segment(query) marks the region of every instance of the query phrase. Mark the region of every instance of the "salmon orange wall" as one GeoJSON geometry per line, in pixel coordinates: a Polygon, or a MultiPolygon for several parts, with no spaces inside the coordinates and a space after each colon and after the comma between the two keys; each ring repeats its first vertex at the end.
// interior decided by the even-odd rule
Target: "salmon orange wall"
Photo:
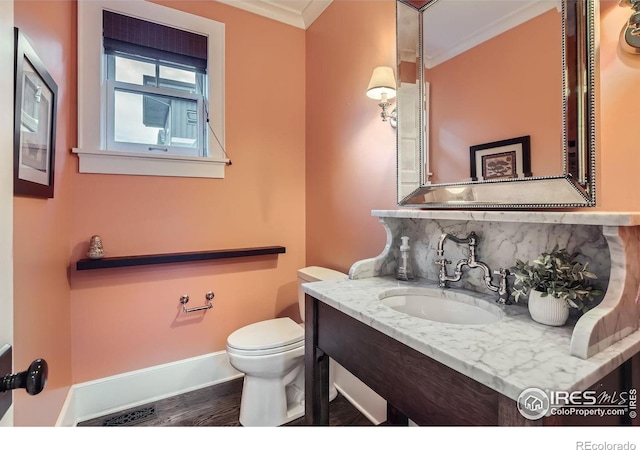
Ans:
{"type": "MultiPolygon", "coordinates": [[[[226,334],[245,323],[282,314],[296,315],[295,270],[305,262],[347,271],[354,261],[379,254],[386,242],[382,228],[370,214],[371,209],[395,209],[395,134],[389,125],[380,120],[378,106],[364,95],[373,66],[395,64],[395,3],[391,1],[335,1],[305,33],[290,27],[213,2],[181,2],[179,6],[227,23],[227,147],[233,161],[224,181],[78,174],[76,158],[68,150],[76,145],[75,50],[75,9],[73,1],[16,1],[15,23],[27,34],[59,85],[55,199],[14,198],[15,368],[26,368],[32,359],[44,356],[51,368],[48,387],[36,398],[17,391],[15,399],[16,425],[53,425],[70,384],[223,349],[226,334]],[[108,255],[150,253],[279,244],[287,246],[287,254],[275,257],[76,273],[73,263],[83,257],[91,234],[102,235],[108,255]],[[215,290],[214,308],[203,315],[181,315],[177,297],[188,292],[195,306],[209,289],[215,290]],[[71,371],[70,329],[73,343],[73,375],[71,371]]],[[[631,11],[610,0],[601,1],[601,28],[598,133],[598,209],[604,211],[640,210],[640,199],[635,182],[640,164],[633,118],[640,99],[640,58],[619,53],[617,41],[620,28],[631,11]]]]}
{"type": "Polygon", "coordinates": [[[54,199],[14,197],[14,371],[24,371],[35,358],[44,358],[49,366],[49,375],[46,387],[38,396],[28,396],[24,390],[14,391],[15,426],[47,426],[55,423],[72,381],[71,373],[70,292],[68,276],[72,200],[71,185],[75,168],[68,149],[76,145],[76,73],[75,50],[76,44],[75,3],[70,1],[31,1],[17,0],[14,6],[15,25],[25,34],[58,86],[57,122],[54,191],[54,199]]]}
{"type": "MultiPolygon", "coordinates": [[[[354,261],[380,254],[386,242],[382,228],[370,214],[371,209],[395,209],[395,136],[387,124],[380,121],[377,115],[379,109],[364,94],[372,69],[378,65],[395,65],[395,1],[334,1],[307,31],[307,235],[307,263],[312,264],[332,265],[346,271],[354,261]]],[[[597,211],[640,211],[640,196],[635,182],[640,168],[640,155],[634,118],[636,106],[640,101],[640,57],[623,54],[619,49],[618,38],[621,28],[630,15],[630,9],[619,7],[616,0],[601,0],[600,5],[600,53],[597,128],[597,211]]]]}
{"type": "Polygon", "coordinates": [[[261,258],[247,258],[90,271],[71,270],[71,308],[74,384],[225,349],[227,335],[243,325],[283,315],[298,319],[296,274],[305,263],[304,232],[305,102],[304,31],[216,2],[190,1],[156,2],[225,23],[226,61],[226,149],[233,163],[226,171],[225,179],[197,179],[168,177],[74,174],[71,237],[71,261],[85,257],[91,235],[101,235],[107,256],[165,253],[278,245],[286,246],[286,254],[261,258]],[[190,295],[189,307],[203,305],[206,291],[214,291],[213,309],[184,315],[179,299],[182,294],[190,295]]]}
{"type": "Polygon", "coordinates": [[[640,56],[624,53],[619,46],[619,35],[623,26],[628,20],[632,10],[618,6],[619,2],[612,0],[600,1],[600,84],[598,102],[598,144],[597,209],[605,211],[640,211],[640,189],[637,183],[640,166],[640,157],[638,135],[637,106],[640,102],[640,56]]]}
{"type": "Polygon", "coordinates": [[[379,254],[385,245],[386,235],[376,218],[371,217],[371,209],[395,209],[396,175],[395,132],[388,122],[381,121],[378,103],[366,97],[365,93],[374,67],[381,65],[395,67],[395,1],[334,1],[307,30],[306,35],[306,216],[307,220],[306,235],[307,263],[324,266],[347,272],[354,261],[379,254]]]}
{"type": "Polygon", "coordinates": [[[563,169],[561,156],[558,150],[562,145],[562,92],[560,88],[562,77],[561,14],[555,8],[430,69],[425,69],[429,73],[430,85],[429,143],[431,182],[436,183],[456,182],[470,179],[470,146],[529,135],[531,139],[531,171],[534,176],[559,175],[563,169]]]}

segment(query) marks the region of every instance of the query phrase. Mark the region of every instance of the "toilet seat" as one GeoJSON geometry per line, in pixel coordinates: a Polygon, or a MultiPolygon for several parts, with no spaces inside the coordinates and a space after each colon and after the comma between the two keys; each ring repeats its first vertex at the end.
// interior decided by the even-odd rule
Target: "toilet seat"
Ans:
{"type": "Polygon", "coordinates": [[[227,345],[228,351],[240,355],[252,355],[256,356],[267,355],[284,352],[304,346],[304,329],[290,318],[286,317],[258,322],[248,325],[237,330],[230,335],[227,340],[227,345]]]}

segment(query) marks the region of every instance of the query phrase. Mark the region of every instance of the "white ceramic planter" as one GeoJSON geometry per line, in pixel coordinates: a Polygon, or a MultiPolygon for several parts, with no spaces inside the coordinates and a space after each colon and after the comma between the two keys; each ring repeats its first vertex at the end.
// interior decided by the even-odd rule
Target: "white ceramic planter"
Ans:
{"type": "Polygon", "coordinates": [[[569,316],[569,308],[564,300],[551,296],[541,297],[541,292],[533,290],[530,293],[528,303],[528,308],[531,316],[535,321],[546,325],[557,326],[561,326],[565,324],[569,316]]]}

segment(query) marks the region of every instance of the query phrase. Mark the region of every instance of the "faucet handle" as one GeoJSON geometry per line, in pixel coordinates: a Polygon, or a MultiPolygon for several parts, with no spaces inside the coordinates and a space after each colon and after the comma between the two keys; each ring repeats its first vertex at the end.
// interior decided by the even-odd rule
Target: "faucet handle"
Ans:
{"type": "Polygon", "coordinates": [[[510,297],[510,293],[508,277],[510,273],[509,269],[505,268],[500,268],[494,271],[494,274],[500,275],[500,279],[498,289],[499,298],[495,301],[501,304],[509,305],[512,304],[510,297]]]}
{"type": "Polygon", "coordinates": [[[446,259],[436,259],[434,262],[434,264],[441,265],[447,264],[451,264],[451,261],[446,259]]]}

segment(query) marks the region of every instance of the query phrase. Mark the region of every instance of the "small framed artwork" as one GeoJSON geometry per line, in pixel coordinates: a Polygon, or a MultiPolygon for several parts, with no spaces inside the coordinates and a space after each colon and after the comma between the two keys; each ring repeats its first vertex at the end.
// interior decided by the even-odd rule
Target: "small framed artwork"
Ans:
{"type": "Polygon", "coordinates": [[[22,195],[53,199],[54,189],[54,168],[56,129],[57,85],[23,34],[15,27],[15,67],[14,144],[14,195],[22,195]]]}
{"type": "Polygon", "coordinates": [[[480,181],[502,179],[531,177],[530,150],[530,136],[523,136],[516,138],[476,145],[470,147],[470,173],[472,181],[480,181]]]}

